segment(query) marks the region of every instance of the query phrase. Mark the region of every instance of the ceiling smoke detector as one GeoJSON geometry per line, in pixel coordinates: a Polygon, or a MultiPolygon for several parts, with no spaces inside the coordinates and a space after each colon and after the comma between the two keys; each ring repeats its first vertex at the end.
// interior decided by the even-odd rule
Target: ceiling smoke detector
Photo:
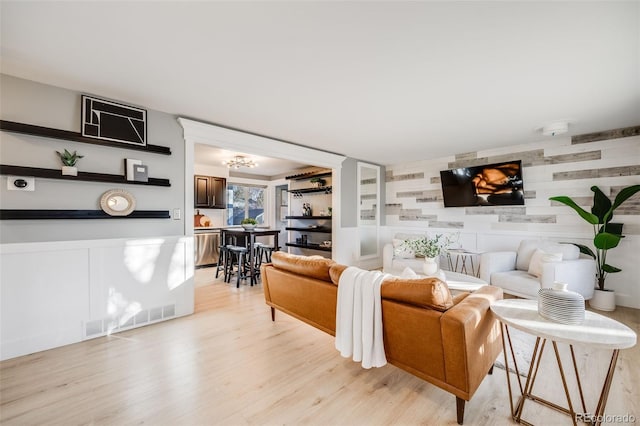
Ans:
{"type": "Polygon", "coordinates": [[[554,136],[566,133],[568,129],[569,122],[560,121],[558,122],[551,123],[542,127],[542,134],[545,136],[554,136]]]}

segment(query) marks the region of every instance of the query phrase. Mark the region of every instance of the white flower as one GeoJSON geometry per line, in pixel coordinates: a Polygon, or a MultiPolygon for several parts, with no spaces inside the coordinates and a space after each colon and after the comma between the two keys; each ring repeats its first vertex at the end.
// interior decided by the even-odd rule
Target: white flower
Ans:
{"type": "Polygon", "coordinates": [[[409,240],[405,240],[402,245],[412,250],[417,255],[431,258],[439,256],[442,252],[448,248],[452,243],[458,239],[459,234],[447,235],[449,236],[443,238],[443,235],[439,234],[432,238],[427,237],[423,238],[409,240]]]}

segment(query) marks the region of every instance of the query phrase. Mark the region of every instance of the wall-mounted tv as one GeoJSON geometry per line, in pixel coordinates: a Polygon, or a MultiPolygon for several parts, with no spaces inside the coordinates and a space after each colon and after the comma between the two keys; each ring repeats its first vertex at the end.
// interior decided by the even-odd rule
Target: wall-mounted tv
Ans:
{"type": "Polygon", "coordinates": [[[440,172],[445,207],[451,207],[497,205],[524,205],[524,195],[521,160],[507,162],[453,169],[440,172]]]}

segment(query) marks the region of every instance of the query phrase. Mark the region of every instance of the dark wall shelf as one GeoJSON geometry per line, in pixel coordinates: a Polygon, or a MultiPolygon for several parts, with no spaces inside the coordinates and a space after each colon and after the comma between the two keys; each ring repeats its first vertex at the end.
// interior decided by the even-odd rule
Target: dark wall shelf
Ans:
{"type": "Polygon", "coordinates": [[[83,181],[104,182],[120,184],[146,185],[167,187],[171,186],[170,180],[166,179],[153,178],[149,178],[147,182],[130,181],[121,175],[117,175],[86,172],[78,172],[78,176],[72,176],[62,175],[61,170],[19,166],[7,165],[0,165],[0,174],[5,175],[30,176],[42,178],[67,180],[72,181],[83,181]]]}
{"type": "Polygon", "coordinates": [[[323,187],[311,188],[291,189],[287,191],[291,193],[295,196],[298,195],[306,194],[321,193],[328,194],[332,193],[332,187],[330,186],[325,186],[323,187]]]}
{"type": "Polygon", "coordinates": [[[285,179],[292,180],[297,180],[297,181],[310,179],[316,177],[320,178],[325,177],[331,177],[332,175],[332,171],[323,171],[319,172],[311,172],[303,173],[295,175],[286,176],[285,179]]]}
{"type": "Polygon", "coordinates": [[[311,249],[315,250],[331,252],[332,248],[330,247],[322,246],[318,244],[304,244],[290,243],[286,243],[286,246],[302,248],[307,249],[311,249]]]}
{"type": "Polygon", "coordinates": [[[81,134],[82,133],[56,129],[40,126],[9,121],[4,120],[0,120],[0,129],[5,131],[30,135],[64,140],[119,148],[135,150],[166,155],[171,155],[171,149],[168,147],[148,144],[145,146],[131,145],[124,143],[113,142],[86,137],[81,134]]]}
{"type": "Polygon", "coordinates": [[[0,212],[0,220],[26,220],[49,219],[170,219],[170,212],[167,210],[137,210],[126,216],[111,216],[101,210],[30,210],[8,209],[2,209],[0,212]]]}
{"type": "Polygon", "coordinates": [[[324,228],[320,227],[316,228],[300,227],[286,227],[285,230],[299,231],[304,232],[309,232],[326,233],[330,233],[333,231],[329,228],[324,228]]]}
{"type": "Polygon", "coordinates": [[[285,219],[308,219],[312,220],[323,219],[331,220],[332,216],[285,216],[285,219]]]}

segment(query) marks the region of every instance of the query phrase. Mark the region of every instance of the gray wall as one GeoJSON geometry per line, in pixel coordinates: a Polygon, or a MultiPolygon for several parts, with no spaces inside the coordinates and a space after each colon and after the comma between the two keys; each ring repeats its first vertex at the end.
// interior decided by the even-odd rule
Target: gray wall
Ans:
{"type": "Polygon", "coordinates": [[[353,227],[357,227],[357,160],[351,158],[347,158],[342,163],[341,186],[340,190],[341,204],[341,226],[345,228],[353,227]]]}
{"type": "MultiPolygon", "coordinates": [[[[341,186],[340,190],[341,204],[342,211],[341,216],[342,227],[358,227],[357,209],[358,205],[357,194],[357,164],[359,160],[352,158],[346,158],[342,164],[341,186]]],[[[380,199],[380,226],[384,226],[386,222],[385,210],[386,198],[385,178],[386,170],[384,166],[379,166],[381,175],[378,192],[380,199]]]]}
{"type": "MultiPolygon", "coordinates": [[[[67,149],[85,156],[77,164],[79,171],[115,174],[124,174],[124,158],[141,159],[149,168],[149,177],[171,179],[171,188],[162,187],[91,182],[75,182],[51,179],[36,178],[35,192],[7,191],[7,176],[2,176],[0,182],[0,209],[77,209],[100,210],[99,201],[102,194],[109,189],[122,188],[132,193],[136,200],[138,210],[168,210],[179,209],[184,214],[184,141],[181,128],[175,116],[148,109],[148,143],[171,147],[172,155],[168,156],[121,148],[108,147],[4,132],[0,132],[0,160],[2,164],[58,169],[62,165],[55,151],[67,149]]],[[[121,219],[67,220],[42,220],[0,221],[0,243],[73,240],[170,235],[184,235],[184,221],[169,219],[121,219]]],[[[78,132],[80,128],[80,93],[0,74],[1,119],[78,132]]]]}

